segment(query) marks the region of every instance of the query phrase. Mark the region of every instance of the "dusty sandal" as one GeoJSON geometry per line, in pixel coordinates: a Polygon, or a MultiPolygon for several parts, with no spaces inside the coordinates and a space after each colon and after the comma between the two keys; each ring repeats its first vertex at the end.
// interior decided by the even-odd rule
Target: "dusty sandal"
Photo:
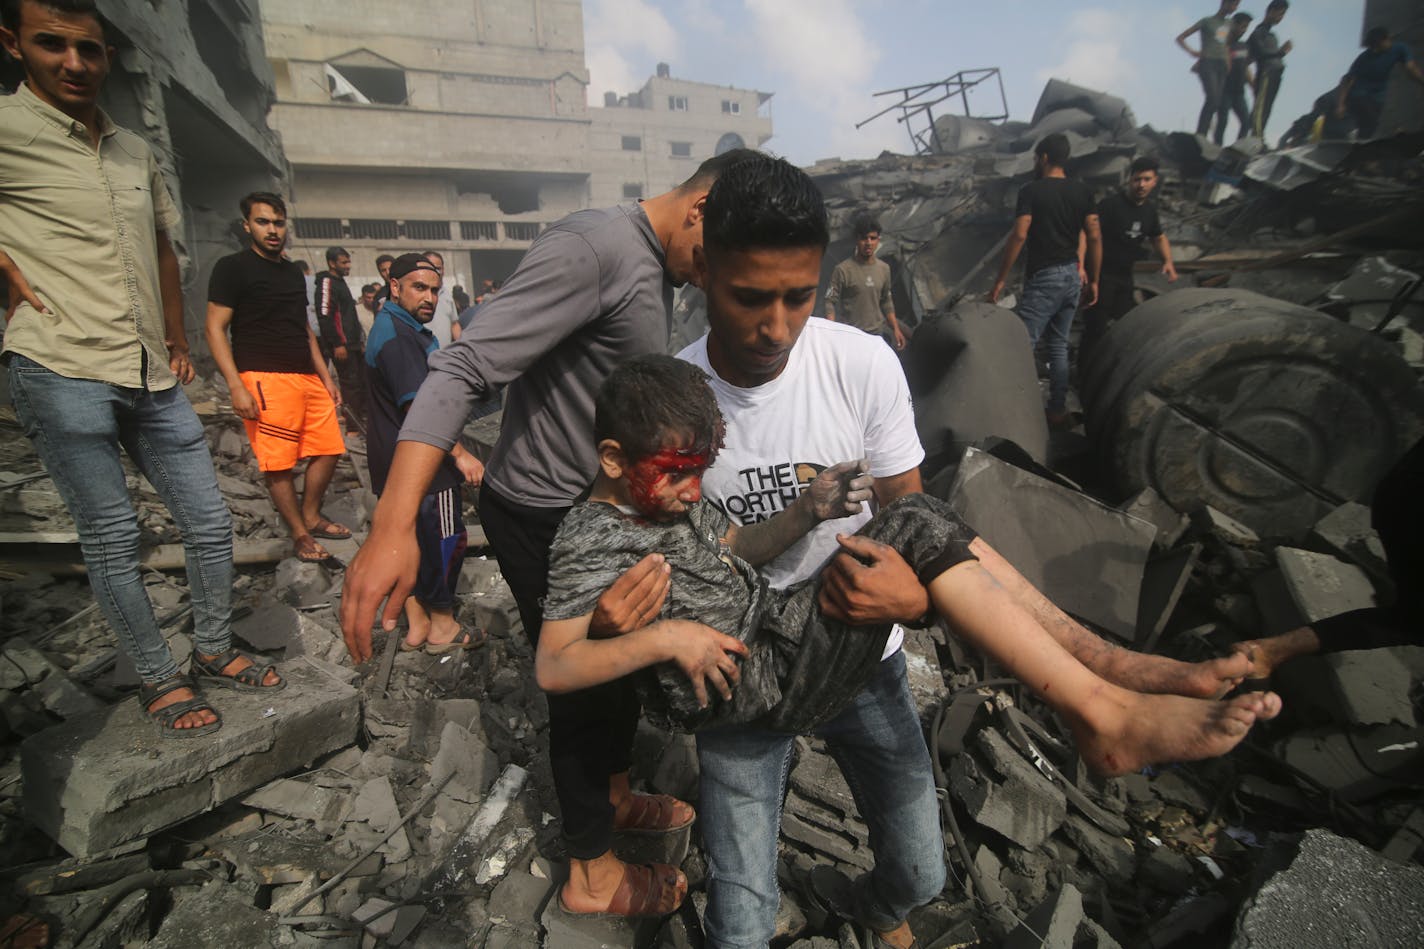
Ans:
{"type": "Polygon", "coordinates": [[[624,876],[611,900],[607,910],[587,913],[571,911],[564,902],[561,888],[558,897],[558,904],[561,911],[573,917],[588,918],[658,918],[674,912],[681,904],[686,895],[685,878],[679,869],[663,864],[625,864],[624,876]],[[682,894],[670,908],[661,910],[660,905],[668,889],[677,890],[681,884],[682,894]]]}
{"type": "Polygon", "coordinates": [[[196,694],[194,682],[189,676],[180,673],[153,685],[141,684],[139,690],[139,700],[145,715],[157,723],[160,733],[166,738],[193,738],[217,731],[221,726],[221,717],[217,710],[196,694]],[[204,710],[211,711],[218,720],[201,726],[186,728],[178,728],[175,723],[186,713],[204,710]],[[194,698],[175,702],[158,709],[150,709],[151,704],[160,698],[173,692],[185,688],[195,691],[194,698]]]}
{"type": "Polygon", "coordinates": [[[264,681],[269,671],[276,671],[273,664],[260,665],[255,658],[234,648],[230,649],[210,660],[203,660],[195,651],[191,661],[191,670],[199,682],[208,685],[239,690],[276,692],[285,687],[286,681],[279,676],[278,682],[268,686],[264,681]],[[247,659],[250,665],[230,675],[222,671],[239,659],[247,659]]]}
{"type": "Polygon", "coordinates": [[[449,642],[443,643],[435,643],[428,640],[420,646],[429,655],[440,655],[457,650],[478,648],[486,644],[486,634],[484,630],[477,628],[473,632],[462,628],[455,638],[449,642]]]}
{"type": "Polygon", "coordinates": [[[695,819],[695,811],[683,821],[674,822],[677,805],[683,802],[669,795],[662,794],[652,795],[634,793],[630,795],[630,803],[626,814],[620,819],[615,819],[614,830],[620,833],[663,833],[680,830],[690,825],[695,819]]]}
{"type": "Polygon", "coordinates": [[[331,521],[323,516],[316,526],[308,528],[309,532],[313,537],[325,539],[342,540],[352,538],[352,532],[345,526],[331,521]]]}

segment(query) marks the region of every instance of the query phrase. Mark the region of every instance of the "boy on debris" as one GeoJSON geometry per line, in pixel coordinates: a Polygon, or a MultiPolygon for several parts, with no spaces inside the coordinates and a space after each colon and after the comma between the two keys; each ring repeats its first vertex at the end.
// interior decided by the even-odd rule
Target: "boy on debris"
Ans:
{"type": "MultiPolygon", "coordinates": [[[[389,270],[389,296],[376,316],[364,355],[370,401],[368,459],[373,489],[379,496],[385,489],[398,434],[407,411],[427,373],[427,357],[439,344],[427,326],[434,317],[442,278],[435,265],[419,254],[405,254],[395,260],[389,270]]],[[[462,629],[454,614],[454,593],[468,537],[461,516],[461,482],[478,486],[483,476],[483,465],[457,442],[446,456],[420,505],[415,528],[421,556],[415,590],[404,604],[409,629],[400,645],[402,651],[421,650],[433,655],[483,645],[483,632],[462,629]]]]}
{"type": "MultiPolygon", "coordinates": [[[[598,396],[596,423],[600,469],[588,501],[575,507],[562,523],[551,550],[549,591],[535,660],[539,686],[553,693],[585,688],[637,672],[644,707],[678,727],[690,729],[751,722],[779,731],[804,732],[835,713],[861,689],[882,655],[890,625],[850,627],[826,618],[817,606],[818,580],[774,592],[756,572],[822,521],[854,514],[871,495],[872,480],[858,461],[825,468],[789,508],[767,521],[738,527],[717,506],[701,500],[700,479],[721,446],[722,418],[702,370],[671,357],[654,355],[632,361],[612,374],[598,396]],[[673,572],[663,618],[634,632],[608,639],[588,639],[589,623],[598,598],[624,570],[654,550],[664,554],[673,572]],[[688,679],[718,653],[705,681],[688,679]]],[[[1266,692],[1221,701],[1135,693],[1104,681],[1072,657],[979,566],[969,547],[976,535],[942,501],[912,494],[884,507],[859,533],[892,546],[913,566],[935,609],[960,634],[1015,674],[1068,721],[1083,759],[1100,772],[1119,775],[1160,760],[1187,760],[1220,755],[1240,742],[1253,722],[1277,715],[1280,699],[1266,692]]]]}

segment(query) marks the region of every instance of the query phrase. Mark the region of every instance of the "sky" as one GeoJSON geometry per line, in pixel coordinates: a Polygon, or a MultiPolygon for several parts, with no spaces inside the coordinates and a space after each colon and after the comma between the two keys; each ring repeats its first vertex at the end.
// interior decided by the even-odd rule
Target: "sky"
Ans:
{"type": "MultiPolygon", "coordinates": [[[[883,0],[871,3],[842,0],[584,0],[589,104],[601,104],[604,91],[636,92],[661,62],[669,62],[674,77],[772,92],[773,137],[764,147],[802,166],[829,157],[870,158],[885,150],[911,152],[911,139],[894,111],[857,130],[854,126],[898,98],[873,96],[878,91],[941,80],[963,69],[999,67],[1011,119],[1029,121],[1046,80],[1059,78],[1125,98],[1140,122],[1162,130],[1192,130],[1203,99],[1189,57],[1174,45],[1174,37],[1216,8],[1212,1],[1107,0],[1086,4],[1049,0],[883,0]]],[[[1275,32],[1294,43],[1267,135],[1273,141],[1323,92],[1335,84],[1359,51],[1364,0],[1296,0],[1275,32]]],[[[1000,110],[998,88],[982,85],[970,103],[980,115],[1000,110]]],[[[1246,0],[1240,8],[1260,18],[1267,0],[1246,0]]],[[[1236,135],[1233,117],[1227,135],[1236,135]]]]}

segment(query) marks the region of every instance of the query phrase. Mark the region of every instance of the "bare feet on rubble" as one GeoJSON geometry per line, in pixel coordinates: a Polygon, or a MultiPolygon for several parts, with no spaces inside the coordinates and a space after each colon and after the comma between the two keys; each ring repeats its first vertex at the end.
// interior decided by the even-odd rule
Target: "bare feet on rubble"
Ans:
{"type": "Polygon", "coordinates": [[[1316,653],[1321,649],[1321,643],[1317,635],[1311,627],[1305,626],[1281,635],[1264,639],[1239,642],[1232,647],[1235,653],[1250,657],[1253,664],[1250,679],[1266,679],[1283,663],[1298,656],[1316,653]]]}
{"type": "Polygon", "coordinates": [[[1069,722],[1078,751],[1089,766],[1101,774],[1113,776],[1136,772],[1151,764],[1207,759],[1227,753],[1243,740],[1255,722],[1273,718],[1281,711],[1281,698],[1270,692],[1251,693],[1226,700],[1212,700],[1170,695],[1139,694],[1118,689],[1100,696],[1086,714],[1069,722]]]}
{"type": "Polygon", "coordinates": [[[1115,647],[1111,653],[1092,667],[1100,676],[1127,690],[1142,693],[1200,698],[1220,698],[1235,688],[1246,678],[1260,675],[1254,668],[1251,655],[1236,648],[1231,655],[1196,663],[1192,663],[1115,647]]]}

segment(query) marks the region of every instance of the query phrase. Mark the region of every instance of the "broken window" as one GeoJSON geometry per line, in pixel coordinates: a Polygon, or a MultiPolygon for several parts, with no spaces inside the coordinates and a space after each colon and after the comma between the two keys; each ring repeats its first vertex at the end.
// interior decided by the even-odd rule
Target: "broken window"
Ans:
{"type": "Polygon", "coordinates": [[[690,142],[670,142],[670,151],[671,157],[687,158],[691,156],[692,150],[692,146],[690,142]]]}
{"type": "Polygon", "coordinates": [[[354,65],[344,64],[339,67],[328,63],[325,67],[329,91],[333,101],[396,105],[406,105],[408,94],[405,75],[402,69],[368,65],[354,65]]]}
{"type": "Polygon", "coordinates": [[[740,102],[732,100],[722,100],[721,106],[723,114],[739,115],[741,110],[740,106],[740,102]]]}
{"type": "Polygon", "coordinates": [[[668,106],[670,111],[688,111],[688,101],[686,96],[680,96],[668,95],[668,106]]]}
{"type": "Polygon", "coordinates": [[[641,136],[634,136],[624,135],[621,139],[621,145],[623,150],[628,151],[640,151],[642,147],[641,136]]]}
{"type": "Polygon", "coordinates": [[[643,197],[643,185],[640,183],[625,183],[623,186],[623,197],[626,199],[638,199],[643,197]]]}
{"type": "Polygon", "coordinates": [[[294,232],[297,237],[304,240],[339,240],[345,237],[342,219],[318,218],[299,218],[294,221],[294,232]]]}
{"type": "Polygon", "coordinates": [[[448,221],[438,220],[405,220],[402,225],[403,236],[409,239],[427,241],[448,241],[450,237],[450,227],[448,221]]]}
{"type": "Polygon", "coordinates": [[[498,222],[492,221],[460,221],[460,235],[462,240],[483,240],[494,241],[498,240],[498,222]]]}
{"type": "Polygon", "coordinates": [[[506,238],[511,240],[528,241],[534,240],[539,234],[541,225],[536,222],[532,223],[526,222],[506,222],[504,226],[506,238]]]}

